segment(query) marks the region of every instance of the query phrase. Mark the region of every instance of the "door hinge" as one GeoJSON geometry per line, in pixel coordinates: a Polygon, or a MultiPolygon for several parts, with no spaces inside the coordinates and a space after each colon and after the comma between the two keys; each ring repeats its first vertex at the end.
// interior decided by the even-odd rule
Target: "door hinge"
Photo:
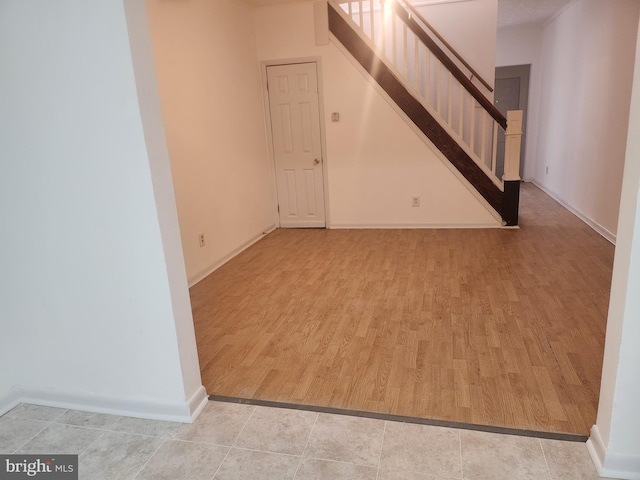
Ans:
{"type": "Polygon", "coordinates": [[[279,213],[280,212],[280,208],[278,204],[277,206],[277,212],[279,213]]]}

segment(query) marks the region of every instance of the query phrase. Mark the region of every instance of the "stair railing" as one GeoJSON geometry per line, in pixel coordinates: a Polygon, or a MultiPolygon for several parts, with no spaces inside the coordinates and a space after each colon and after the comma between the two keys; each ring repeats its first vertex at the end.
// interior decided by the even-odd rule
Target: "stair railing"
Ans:
{"type": "Polygon", "coordinates": [[[415,20],[410,12],[396,0],[329,0],[340,14],[404,84],[411,93],[457,142],[494,183],[503,191],[502,172],[497,172],[497,137],[499,128],[506,129],[506,119],[440,47],[415,20]]]}
{"type": "Polygon", "coordinates": [[[486,88],[488,92],[493,93],[493,87],[468,63],[439,33],[420,13],[408,0],[401,0],[405,8],[413,18],[417,19],[418,23],[426,30],[430,31],[431,33],[468,71],[470,80],[476,79],[486,88]]]}

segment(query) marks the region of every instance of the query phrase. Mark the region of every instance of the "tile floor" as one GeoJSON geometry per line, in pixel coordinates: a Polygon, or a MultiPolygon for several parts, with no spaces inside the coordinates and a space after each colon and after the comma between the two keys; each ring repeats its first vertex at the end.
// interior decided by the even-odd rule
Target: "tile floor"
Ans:
{"type": "Polygon", "coordinates": [[[80,478],[88,480],[166,479],[213,480],[311,479],[434,480],[457,479],[474,480],[489,479],[586,480],[599,478],[584,444],[505,435],[294,410],[218,402],[210,402],[194,425],[121,417],[30,405],[19,405],[0,418],[0,453],[79,454],[80,478]]]}

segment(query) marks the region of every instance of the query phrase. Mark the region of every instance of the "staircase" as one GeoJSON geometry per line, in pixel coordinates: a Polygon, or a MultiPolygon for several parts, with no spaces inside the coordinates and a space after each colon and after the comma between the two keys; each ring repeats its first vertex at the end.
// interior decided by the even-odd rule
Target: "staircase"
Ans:
{"type": "Polygon", "coordinates": [[[417,10],[404,0],[365,0],[345,1],[329,0],[328,5],[328,29],[416,126],[440,151],[468,182],[502,218],[506,226],[518,225],[520,139],[521,135],[522,111],[509,112],[506,119],[486,96],[493,92],[489,83],[483,80],[463,58],[457,54],[420,14],[417,10]],[[497,152],[498,130],[504,128],[506,137],[504,171],[498,171],[497,152]]]}

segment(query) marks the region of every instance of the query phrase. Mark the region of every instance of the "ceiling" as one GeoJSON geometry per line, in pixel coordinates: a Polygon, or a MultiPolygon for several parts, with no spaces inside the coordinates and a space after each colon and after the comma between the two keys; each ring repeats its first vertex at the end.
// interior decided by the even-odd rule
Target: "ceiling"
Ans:
{"type": "MultiPolygon", "coordinates": [[[[551,18],[555,14],[574,0],[498,0],[498,28],[520,25],[531,23],[541,23],[551,18]]],[[[309,0],[236,0],[240,3],[250,6],[258,7],[286,3],[292,3],[305,1],[309,0]]],[[[412,3],[445,3],[441,0],[411,0],[412,3]]],[[[454,1],[462,1],[460,0],[451,0],[454,1]]]]}
{"type": "Polygon", "coordinates": [[[498,28],[535,23],[543,23],[551,18],[574,0],[498,0],[498,28]]]}

